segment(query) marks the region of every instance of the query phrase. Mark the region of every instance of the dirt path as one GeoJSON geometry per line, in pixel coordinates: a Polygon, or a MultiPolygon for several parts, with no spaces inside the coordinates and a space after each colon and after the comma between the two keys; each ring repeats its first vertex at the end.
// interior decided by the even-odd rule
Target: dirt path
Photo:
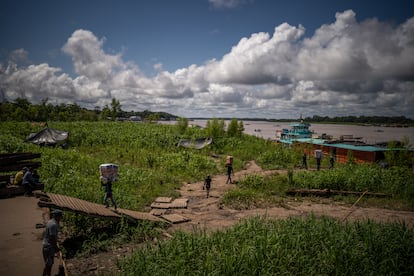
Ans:
{"type": "MultiPolygon", "coordinates": [[[[335,203],[328,199],[322,199],[317,203],[306,200],[296,200],[292,197],[286,199],[282,207],[273,207],[264,209],[234,210],[221,205],[221,200],[225,192],[235,187],[235,184],[226,184],[226,175],[214,175],[212,179],[212,186],[209,198],[206,198],[206,192],[202,190],[203,182],[187,184],[180,189],[180,197],[189,199],[188,209],[174,209],[172,212],[190,218],[189,222],[172,225],[167,231],[173,232],[178,229],[191,232],[196,226],[210,230],[222,229],[233,225],[245,218],[260,215],[275,219],[282,219],[291,216],[305,216],[312,213],[317,216],[326,215],[342,220],[346,217],[350,220],[364,219],[368,218],[377,221],[387,222],[396,221],[404,221],[409,227],[414,227],[414,212],[388,210],[386,209],[357,207],[352,210],[349,205],[335,203]]],[[[16,197],[8,199],[0,199],[1,226],[0,231],[0,249],[2,254],[0,260],[0,275],[40,275],[43,267],[43,263],[41,255],[41,236],[44,229],[36,229],[36,223],[45,223],[46,217],[45,209],[37,208],[37,198],[16,197]]],[[[85,259],[66,259],[69,275],[115,275],[117,271],[116,258],[129,255],[137,245],[132,244],[113,248],[106,252],[97,254],[85,259]]],[[[237,181],[249,174],[261,174],[268,175],[276,173],[286,173],[286,171],[264,171],[253,161],[247,164],[245,169],[235,173],[233,180],[237,181]]],[[[58,268],[58,262],[56,258],[54,269],[58,268]]]]}
{"type": "MultiPolygon", "coordinates": [[[[180,193],[181,197],[189,199],[188,209],[174,209],[171,213],[180,214],[192,220],[190,222],[172,225],[171,229],[191,230],[196,226],[208,230],[221,229],[235,224],[241,219],[254,216],[264,216],[275,219],[284,218],[291,216],[305,216],[309,214],[313,214],[317,216],[330,216],[342,220],[346,219],[353,220],[369,219],[380,222],[404,221],[409,227],[414,227],[414,212],[389,210],[389,209],[352,207],[348,205],[336,203],[328,199],[321,199],[319,204],[308,200],[295,201],[295,197],[288,201],[284,202],[283,207],[274,207],[263,209],[259,208],[247,210],[234,210],[221,205],[220,202],[223,195],[226,191],[235,187],[235,185],[225,184],[226,180],[226,175],[217,175],[212,178],[212,186],[209,198],[206,198],[206,193],[202,190],[203,182],[193,183],[185,185],[180,189],[180,193]]],[[[236,181],[249,174],[261,174],[268,175],[276,173],[286,173],[286,171],[264,171],[253,161],[248,163],[245,169],[236,173],[234,178],[236,181]]]]}
{"type": "MultiPolygon", "coordinates": [[[[0,263],[0,275],[42,275],[44,264],[42,254],[42,235],[45,228],[36,228],[36,224],[44,224],[48,219],[47,209],[42,209],[37,206],[38,198],[20,196],[12,198],[0,199],[0,212],[1,216],[0,229],[0,250],[1,254],[0,263]]],[[[59,262],[56,258],[53,272],[53,276],[58,270],[59,262]]]]}

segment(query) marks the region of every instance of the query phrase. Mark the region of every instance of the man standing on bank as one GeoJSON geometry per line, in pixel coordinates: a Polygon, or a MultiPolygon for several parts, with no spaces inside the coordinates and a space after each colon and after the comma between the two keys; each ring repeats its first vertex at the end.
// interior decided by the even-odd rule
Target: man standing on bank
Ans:
{"type": "Polygon", "coordinates": [[[203,189],[205,188],[207,193],[207,199],[209,196],[209,194],[211,186],[212,179],[211,178],[209,174],[205,180],[204,184],[203,189]]]}
{"type": "Polygon", "coordinates": [[[54,254],[60,251],[57,240],[58,236],[59,228],[59,223],[63,217],[63,213],[60,209],[55,209],[51,214],[51,218],[46,225],[46,229],[45,230],[42,244],[43,250],[43,255],[45,266],[43,272],[43,276],[50,276],[52,268],[54,261],[54,254]]]}

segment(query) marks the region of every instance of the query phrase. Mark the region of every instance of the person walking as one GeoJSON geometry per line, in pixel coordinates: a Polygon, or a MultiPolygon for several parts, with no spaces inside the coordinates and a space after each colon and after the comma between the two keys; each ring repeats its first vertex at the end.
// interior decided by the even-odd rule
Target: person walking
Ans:
{"type": "Polygon", "coordinates": [[[43,257],[45,265],[42,276],[50,276],[51,274],[52,267],[54,263],[54,259],[55,253],[59,253],[60,249],[58,245],[58,241],[59,223],[63,217],[63,213],[60,209],[55,209],[51,214],[51,219],[47,222],[43,237],[42,246],[43,257]]]}
{"type": "Polygon", "coordinates": [[[301,168],[303,168],[307,169],[308,168],[307,165],[307,156],[305,151],[302,156],[302,164],[301,168]]]}
{"type": "Polygon", "coordinates": [[[25,189],[25,196],[31,196],[33,195],[33,191],[36,187],[36,182],[32,175],[31,168],[27,168],[23,177],[22,184],[25,189]]]}
{"type": "Polygon", "coordinates": [[[321,162],[321,158],[317,157],[319,158],[316,158],[317,170],[318,172],[320,170],[321,162]]]}
{"type": "Polygon", "coordinates": [[[204,189],[206,189],[207,197],[208,198],[209,198],[209,194],[211,186],[212,179],[211,179],[210,175],[208,175],[204,182],[203,190],[204,189]]]}
{"type": "Polygon", "coordinates": [[[334,167],[334,165],[335,159],[333,155],[331,155],[330,158],[330,169],[333,169],[334,167]]]}
{"type": "Polygon", "coordinates": [[[105,191],[104,202],[107,208],[109,207],[108,200],[109,199],[110,199],[112,203],[115,210],[117,210],[117,205],[113,197],[112,188],[112,183],[111,181],[107,181],[105,182],[107,183],[101,184],[105,186],[105,191]]]}
{"type": "Polygon", "coordinates": [[[318,149],[316,150],[315,151],[315,156],[317,167],[317,171],[321,170],[320,169],[322,157],[323,155],[322,150],[318,149]]]}
{"type": "Polygon", "coordinates": [[[230,183],[231,185],[232,183],[231,175],[233,174],[234,177],[234,173],[232,165],[228,165],[227,168],[227,177],[226,184],[230,183]]]}

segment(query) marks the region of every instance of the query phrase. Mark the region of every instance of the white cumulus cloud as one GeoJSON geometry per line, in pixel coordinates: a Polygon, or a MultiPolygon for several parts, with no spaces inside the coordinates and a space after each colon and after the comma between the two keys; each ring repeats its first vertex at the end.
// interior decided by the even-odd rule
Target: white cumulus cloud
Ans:
{"type": "MultiPolygon", "coordinates": [[[[99,38],[89,30],[75,30],[61,49],[71,57],[76,75],[71,77],[60,69],[45,63],[23,67],[19,63],[29,60],[29,53],[23,49],[18,49],[11,55],[9,63],[0,65],[0,96],[9,101],[21,96],[35,103],[47,98],[54,102],[74,102],[89,108],[109,104],[113,96],[118,99],[125,110],[144,110],[165,111],[181,116],[295,117],[299,114],[341,115],[358,114],[374,115],[379,114],[414,116],[414,18],[409,19],[400,25],[393,25],[373,18],[358,22],[352,9],[336,14],[334,20],[321,26],[312,34],[305,36],[305,26],[292,26],[287,23],[276,26],[273,33],[259,32],[243,38],[226,54],[201,64],[178,69],[173,72],[164,71],[162,63],[154,64],[157,74],[151,77],[146,76],[135,62],[124,60],[122,53],[110,54],[104,50],[105,38],[99,38]]],[[[213,5],[236,5],[239,1],[230,2],[210,1],[213,5]]]]}

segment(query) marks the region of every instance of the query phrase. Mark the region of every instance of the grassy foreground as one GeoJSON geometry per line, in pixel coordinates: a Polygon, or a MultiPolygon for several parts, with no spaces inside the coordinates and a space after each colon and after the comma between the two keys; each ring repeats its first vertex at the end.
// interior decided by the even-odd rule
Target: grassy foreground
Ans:
{"type": "Polygon", "coordinates": [[[379,224],[368,221],[342,224],[330,218],[317,219],[313,217],[308,217],[304,219],[292,218],[285,220],[272,221],[261,218],[253,218],[245,221],[226,231],[207,234],[201,231],[189,234],[181,232],[177,233],[172,240],[160,243],[155,246],[149,245],[141,250],[134,252],[132,256],[120,261],[119,265],[122,270],[122,275],[411,275],[414,271],[414,234],[402,224],[379,224]]]}
{"type": "MultiPolygon", "coordinates": [[[[414,207],[414,175],[411,168],[393,167],[383,172],[375,165],[355,165],[339,166],[334,170],[293,172],[292,167],[300,164],[301,152],[251,136],[231,137],[225,135],[215,138],[213,144],[201,150],[186,149],[175,146],[180,139],[205,137],[209,135],[204,129],[190,128],[181,133],[175,126],[124,122],[50,122],[49,127],[69,131],[70,135],[68,149],[40,147],[23,142],[28,135],[42,129],[29,123],[0,122],[0,153],[27,152],[41,152],[42,166],[39,170],[46,191],[68,195],[102,204],[104,192],[99,182],[99,165],[103,163],[115,163],[120,165],[120,181],[114,185],[114,197],[121,208],[145,211],[157,196],[178,196],[177,189],[185,182],[201,181],[208,174],[224,173],[225,156],[229,154],[235,157],[235,171],[242,169],[245,162],[255,160],[264,169],[290,169],[292,173],[264,177],[254,175],[248,176],[223,197],[223,204],[237,209],[258,207],[262,204],[277,204],[288,187],[326,188],[339,188],[363,191],[367,190],[394,194],[393,199],[409,207],[414,207]]],[[[413,273],[414,246],[412,231],[400,224],[376,224],[372,222],[341,224],[331,219],[319,220],[311,217],[302,220],[292,218],[285,221],[269,221],[258,218],[246,221],[225,231],[207,234],[199,231],[191,234],[177,232],[172,240],[145,247],[119,263],[125,275],[201,275],[279,275],[352,274],[409,275],[413,273]]],[[[68,213],[65,217],[65,231],[67,236],[81,241],[79,252],[95,253],[119,242],[140,242],[151,239],[158,234],[151,224],[110,223],[68,213]],[[76,235],[82,235],[83,239],[77,239],[76,235]]]]}

